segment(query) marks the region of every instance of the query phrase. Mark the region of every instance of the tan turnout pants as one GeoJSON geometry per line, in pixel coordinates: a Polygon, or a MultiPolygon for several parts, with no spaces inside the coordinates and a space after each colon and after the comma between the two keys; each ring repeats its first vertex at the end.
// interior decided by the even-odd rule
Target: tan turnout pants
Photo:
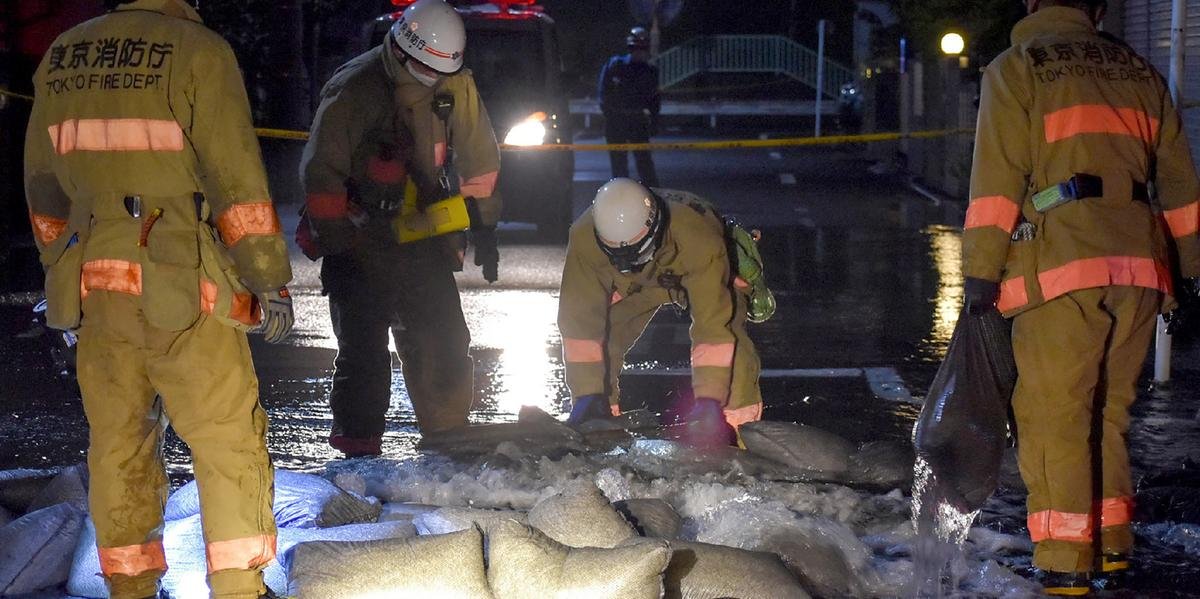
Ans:
{"type": "Polygon", "coordinates": [[[137,296],[93,290],[84,301],[78,348],[78,376],[90,429],[89,466],[91,475],[90,510],[96,529],[102,569],[114,599],[151,597],[167,565],[162,546],[163,510],[168,489],[161,452],[162,432],[167,419],[191,449],[200,498],[211,593],[212,597],[256,599],[264,592],[261,570],[274,557],[276,534],[272,512],[273,472],[265,444],[266,416],[258,401],[258,387],[245,334],[201,313],[196,323],[184,331],[170,332],[152,327],[143,319],[137,296]]]}

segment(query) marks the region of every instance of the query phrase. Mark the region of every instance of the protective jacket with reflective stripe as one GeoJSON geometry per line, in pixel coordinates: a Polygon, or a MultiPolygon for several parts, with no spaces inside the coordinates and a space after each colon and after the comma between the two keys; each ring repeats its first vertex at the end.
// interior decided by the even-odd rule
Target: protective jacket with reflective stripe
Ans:
{"type": "Polygon", "coordinates": [[[1002,283],[998,307],[1010,316],[1077,289],[1123,284],[1162,290],[1166,295],[1164,309],[1172,302],[1172,245],[1183,277],[1200,276],[1200,219],[1196,208],[1200,190],[1179,113],[1173,105],[1162,78],[1147,61],[1119,40],[1097,33],[1082,10],[1049,6],[1022,20],[1012,31],[1012,46],[987,67],[983,79],[971,185],[971,198],[964,230],[964,275],[1002,283]],[[1070,179],[1076,174],[1089,174],[1103,178],[1103,196],[1072,201],[1039,214],[1032,204],[1032,194],[1070,179]],[[1160,210],[1135,199],[1134,186],[1152,182],[1160,210]]]}
{"type": "Polygon", "coordinates": [[[139,0],[68,30],[56,40],[34,75],[36,97],[27,135],[25,171],[27,195],[36,241],[47,266],[57,263],[68,245],[83,244],[85,275],[89,267],[93,284],[103,288],[118,286],[131,293],[147,292],[143,304],[156,304],[146,313],[158,326],[177,331],[189,317],[193,322],[201,305],[198,236],[206,233],[201,218],[217,230],[239,279],[253,292],[282,288],[292,278],[287,252],[271,199],[243,83],[231,47],[201,23],[198,14],[181,0],[139,0]],[[133,214],[124,198],[140,197],[140,217],[133,214]],[[208,202],[196,202],[200,191],[208,202]]]}
{"type": "Polygon", "coordinates": [[[494,130],[468,69],[444,78],[432,89],[415,80],[401,65],[388,65],[390,54],[381,44],[343,65],[324,86],[311,134],[301,159],[300,174],[305,186],[307,212],[321,254],[340,254],[352,249],[369,252],[395,243],[386,219],[380,219],[382,227],[368,227],[366,235],[359,235],[354,223],[355,201],[365,206],[377,204],[380,199],[403,197],[406,178],[411,176],[420,191],[422,207],[442,198],[438,178],[446,155],[446,127],[432,109],[435,94],[453,95],[454,103],[449,119],[451,144],[455,152],[454,164],[463,195],[478,199],[482,218],[493,226],[499,219],[501,205],[495,190],[500,161],[494,130]],[[356,239],[364,237],[368,248],[355,247],[356,239]]]}
{"type": "Polygon", "coordinates": [[[610,307],[637,294],[658,294],[668,301],[683,303],[690,311],[692,322],[690,331],[694,395],[726,402],[730,396],[736,337],[732,328],[736,306],[732,284],[731,263],[727,252],[724,221],[708,204],[693,194],[676,190],[654,189],[665,200],[669,221],[662,243],[651,261],[638,273],[621,273],[609,261],[597,242],[592,211],[588,209],[571,228],[560,293],[558,322],[563,339],[566,381],[574,397],[607,393],[608,366],[604,349],[608,338],[610,307]]]}

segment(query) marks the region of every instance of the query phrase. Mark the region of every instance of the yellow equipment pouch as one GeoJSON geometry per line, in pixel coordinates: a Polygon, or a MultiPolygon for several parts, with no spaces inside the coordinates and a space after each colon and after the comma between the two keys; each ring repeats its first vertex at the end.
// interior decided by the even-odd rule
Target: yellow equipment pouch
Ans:
{"type": "Polygon", "coordinates": [[[238,276],[234,264],[223,244],[219,241],[216,233],[207,223],[201,222],[199,228],[200,270],[200,306],[202,311],[210,315],[223,324],[244,331],[251,331],[260,324],[262,319],[261,307],[255,294],[245,287],[238,276]]]}
{"type": "Polygon", "coordinates": [[[423,210],[418,208],[416,200],[416,188],[411,179],[406,187],[405,198],[401,211],[392,221],[392,227],[398,243],[403,244],[466,230],[471,226],[464,196],[457,195],[432,203],[423,210]]]}
{"type": "Polygon", "coordinates": [[[57,245],[50,251],[43,254],[42,258],[45,269],[45,292],[47,300],[46,320],[50,328],[67,331],[77,329],[81,321],[81,282],[84,244],[79,242],[79,235],[69,230],[63,233],[57,245]]]}

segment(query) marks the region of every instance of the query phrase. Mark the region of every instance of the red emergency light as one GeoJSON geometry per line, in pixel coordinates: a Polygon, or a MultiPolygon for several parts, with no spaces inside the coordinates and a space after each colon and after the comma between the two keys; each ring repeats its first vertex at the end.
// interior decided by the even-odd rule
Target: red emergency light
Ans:
{"type": "MultiPolygon", "coordinates": [[[[462,0],[449,0],[450,4],[460,9],[503,17],[510,16],[518,16],[524,13],[540,13],[544,11],[543,7],[536,5],[536,0],[498,0],[484,1],[462,0]]],[[[402,9],[414,3],[416,0],[391,0],[392,4],[402,9]]]]}

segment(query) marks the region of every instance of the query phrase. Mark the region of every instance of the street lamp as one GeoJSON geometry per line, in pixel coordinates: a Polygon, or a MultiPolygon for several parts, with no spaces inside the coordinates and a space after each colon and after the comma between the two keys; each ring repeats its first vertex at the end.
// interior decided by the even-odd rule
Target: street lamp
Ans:
{"type": "Polygon", "coordinates": [[[965,42],[963,38],[959,33],[953,32],[948,32],[941,38],[940,47],[943,53],[948,56],[957,56],[961,54],[965,48],[965,42]]]}

